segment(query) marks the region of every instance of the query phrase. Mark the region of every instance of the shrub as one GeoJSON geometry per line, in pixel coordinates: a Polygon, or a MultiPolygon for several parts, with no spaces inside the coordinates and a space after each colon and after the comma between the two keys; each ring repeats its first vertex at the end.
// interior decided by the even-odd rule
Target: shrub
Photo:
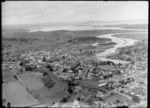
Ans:
{"type": "Polygon", "coordinates": [[[63,99],[59,102],[64,103],[68,101],[69,100],[65,97],[63,97],[63,99]]]}
{"type": "Polygon", "coordinates": [[[132,99],[133,101],[139,103],[140,101],[140,100],[137,96],[133,96],[132,99]]]}

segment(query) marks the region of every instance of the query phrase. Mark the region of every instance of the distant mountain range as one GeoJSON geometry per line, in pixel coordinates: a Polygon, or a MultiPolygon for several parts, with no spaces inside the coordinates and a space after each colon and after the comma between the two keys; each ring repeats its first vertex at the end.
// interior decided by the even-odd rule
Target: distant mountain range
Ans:
{"type": "Polygon", "coordinates": [[[34,24],[23,24],[9,25],[3,25],[3,28],[7,27],[5,28],[7,28],[11,27],[9,28],[23,28],[21,27],[25,28],[28,27],[26,28],[31,27],[40,27],[55,26],[93,26],[98,25],[96,26],[107,25],[111,25],[126,24],[148,24],[148,20],[127,20],[129,21],[125,20],[127,21],[82,21],[76,22],[78,21],[74,22],[50,22],[46,23],[34,24]]]}

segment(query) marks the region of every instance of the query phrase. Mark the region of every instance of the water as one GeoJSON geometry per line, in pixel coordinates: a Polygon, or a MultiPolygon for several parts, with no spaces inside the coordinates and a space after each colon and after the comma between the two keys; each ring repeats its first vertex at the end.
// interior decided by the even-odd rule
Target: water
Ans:
{"type": "Polygon", "coordinates": [[[124,29],[120,27],[100,27],[86,26],[53,26],[51,27],[42,27],[38,28],[40,27],[35,28],[37,27],[32,28],[28,28],[28,31],[31,32],[35,32],[39,31],[46,32],[58,30],[68,30],[72,31],[77,30],[81,31],[82,30],[129,30],[140,31],[144,29],[137,29],[139,30],[135,29],[124,29]]]}
{"type": "Polygon", "coordinates": [[[68,30],[72,31],[77,30],[93,30],[106,29],[118,30],[122,29],[118,27],[99,27],[85,26],[78,27],[76,26],[57,26],[55,27],[47,27],[35,28],[31,28],[30,27],[29,32],[34,32],[41,31],[45,32],[57,30],[68,30]]]}
{"type": "Polygon", "coordinates": [[[114,34],[106,34],[104,35],[97,36],[95,37],[104,38],[108,38],[112,40],[110,41],[117,43],[117,44],[113,46],[115,47],[108,49],[107,49],[103,52],[96,55],[99,57],[101,57],[106,56],[112,53],[115,53],[116,49],[120,47],[129,46],[134,44],[137,40],[122,38],[120,38],[112,36],[114,34]]]}
{"type": "MultiPolygon", "coordinates": [[[[130,62],[120,60],[110,59],[106,57],[109,56],[111,54],[115,53],[117,48],[122,47],[133,45],[134,45],[135,42],[137,42],[137,40],[122,38],[120,38],[112,36],[113,35],[115,34],[106,34],[104,35],[97,36],[95,37],[104,38],[108,38],[112,40],[110,41],[117,43],[117,44],[113,46],[115,47],[108,49],[107,49],[103,52],[102,53],[98,53],[96,56],[98,60],[103,61],[111,61],[118,64],[119,63],[124,63],[122,64],[127,63],[128,63],[130,62]]],[[[117,32],[116,34],[118,34],[117,32]]]]}
{"type": "MultiPolygon", "coordinates": [[[[107,48],[104,52],[100,53],[99,53],[96,55],[97,59],[101,60],[102,61],[111,61],[115,63],[128,63],[127,61],[117,60],[107,58],[108,55],[115,53],[117,48],[122,47],[133,45],[136,41],[137,43],[137,40],[122,38],[115,37],[112,35],[119,34],[126,34],[126,33],[115,33],[113,34],[108,34],[97,36],[95,37],[104,38],[108,38],[112,40],[110,41],[117,43],[116,45],[112,45],[115,47],[108,49],[107,48]]],[[[90,25],[91,26],[87,26],[88,25],[84,26],[56,26],[50,27],[32,28],[28,29],[30,33],[31,32],[34,32],[41,31],[45,32],[57,30],[68,30],[72,31],[77,30],[97,30],[101,29],[102,31],[102,29],[106,30],[110,29],[111,30],[133,30],[139,32],[137,33],[143,32],[147,32],[147,30],[139,29],[126,29],[119,27],[94,27],[90,25]]],[[[96,46],[100,43],[93,43],[95,44],[91,44],[92,46],[96,46]]],[[[132,32],[135,33],[137,32],[132,32]]],[[[130,33],[127,33],[127,35],[128,34],[130,33]]]]}

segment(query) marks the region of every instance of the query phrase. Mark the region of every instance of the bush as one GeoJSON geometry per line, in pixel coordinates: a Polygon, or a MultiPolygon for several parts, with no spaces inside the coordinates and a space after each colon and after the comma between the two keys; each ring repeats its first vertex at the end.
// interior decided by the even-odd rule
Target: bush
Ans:
{"type": "Polygon", "coordinates": [[[88,99],[87,103],[90,105],[94,104],[93,103],[92,99],[88,99]]]}
{"type": "Polygon", "coordinates": [[[53,69],[51,65],[48,65],[46,66],[48,70],[49,68],[49,71],[53,71],[53,69]]]}
{"type": "Polygon", "coordinates": [[[27,71],[32,71],[37,68],[34,66],[26,66],[25,69],[27,71]]]}
{"type": "Polygon", "coordinates": [[[139,103],[140,101],[140,100],[137,96],[133,96],[132,99],[133,101],[139,103]]]}
{"type": "Polygon", "coordinates": [[[51,77],[52,76],[47,75],[46,77],[42,79],[44,83],[44,85],[48,88],[52,88],[55,84],[55,83],[51,77]]]}
{"type": "Polygon", "coordinates": [[[69,100],[65,97],[63,97],[63,99],[59,102],[64,103],[68,101],[69,100]]]}

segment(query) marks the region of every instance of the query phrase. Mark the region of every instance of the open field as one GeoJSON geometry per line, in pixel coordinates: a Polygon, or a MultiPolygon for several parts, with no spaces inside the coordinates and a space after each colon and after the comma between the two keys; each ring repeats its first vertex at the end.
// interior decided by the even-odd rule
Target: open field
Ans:
{"type": "Polygon", "coordinates": [[[26,87],[30,90],[33,90],[42,88],[44,85],[37,76],[36,77],[34,73],[27,73],[29,72],[25,73],[21,75],[19,75],[20,80],[19,81],[26,87]]]}
{"type": "Polygon", "coordinates": [[[116,93],[106,98],[105,102],[108,103],[113,103],[117,101],[121,101],[122,102],[127,101],[131,103],[129,99],[119,94],[116,93]]]}
{"type": "Polygon", "coordinates": [[[38,104],[38,101],[33,98],[27,91],[25,87],[24,87],[18,82],[9,82],[11,83],[6,83],[3,87],[3,91],[4,89],[3,94],[4,96],[8,103],[9,101],[11,104],[11,106],[16,107],[18,107],[29,106],[38,104]]]}
{"type": "MultiPolygon", "coordinates": [[[[47,81],[46,79],[42,81],[40,81],[40,79],[33,74],[35,73],[27,73],[23,75],[22,75],[19,77],[21,81],[23,84],[24,85],[29,89],[29,93],[36,99],[40,102],[47,105],[51,105],[54,103],[52,102],[57,102],[61,101],[62,98],[66,96],[67,96],[67,87],[68,87],[67,83],[61,82],[53,75],[51,73],[50,76],[47,78],[51,78],[48,80],[51,81],[53,80],[55,83],[53,87],[49,88],[43,83],[47,81]]],[[[52,82],[48,82],[49,84],[52,82]]]]}
{"type": "Polygon", "coordinates": [[[55,94],[52,95],[49,89],[45,87],[39,89],[33,90],[30,92],[33,96],[35,98],[40,102],[47,105],[50,105],[55,101],[53,95],[55,94]]]}
{"type": "Polygon", "coordinates": [[[4,82],[8,83],[9,82],[14,82],[18,81],[14,78],[13,74],[10,73],[8,69],[4,69],[6,70],[2,70],[2,77],[4,81],[4,82]]]}
{"type": "Polygon", "coordinates": [[[65,92],[67,92],[63,89],[61,88],[65,88],[60,86],[62,85],[57,85],[53,87],[54,88],[49,89],[45,87],[40,88],[35,90],[31,90],[31,93],[38,101],[44,103],[42,104],[50,105],[54,102],[58,102],[62,100],[61,99],[66,95],[65,92]]]}

